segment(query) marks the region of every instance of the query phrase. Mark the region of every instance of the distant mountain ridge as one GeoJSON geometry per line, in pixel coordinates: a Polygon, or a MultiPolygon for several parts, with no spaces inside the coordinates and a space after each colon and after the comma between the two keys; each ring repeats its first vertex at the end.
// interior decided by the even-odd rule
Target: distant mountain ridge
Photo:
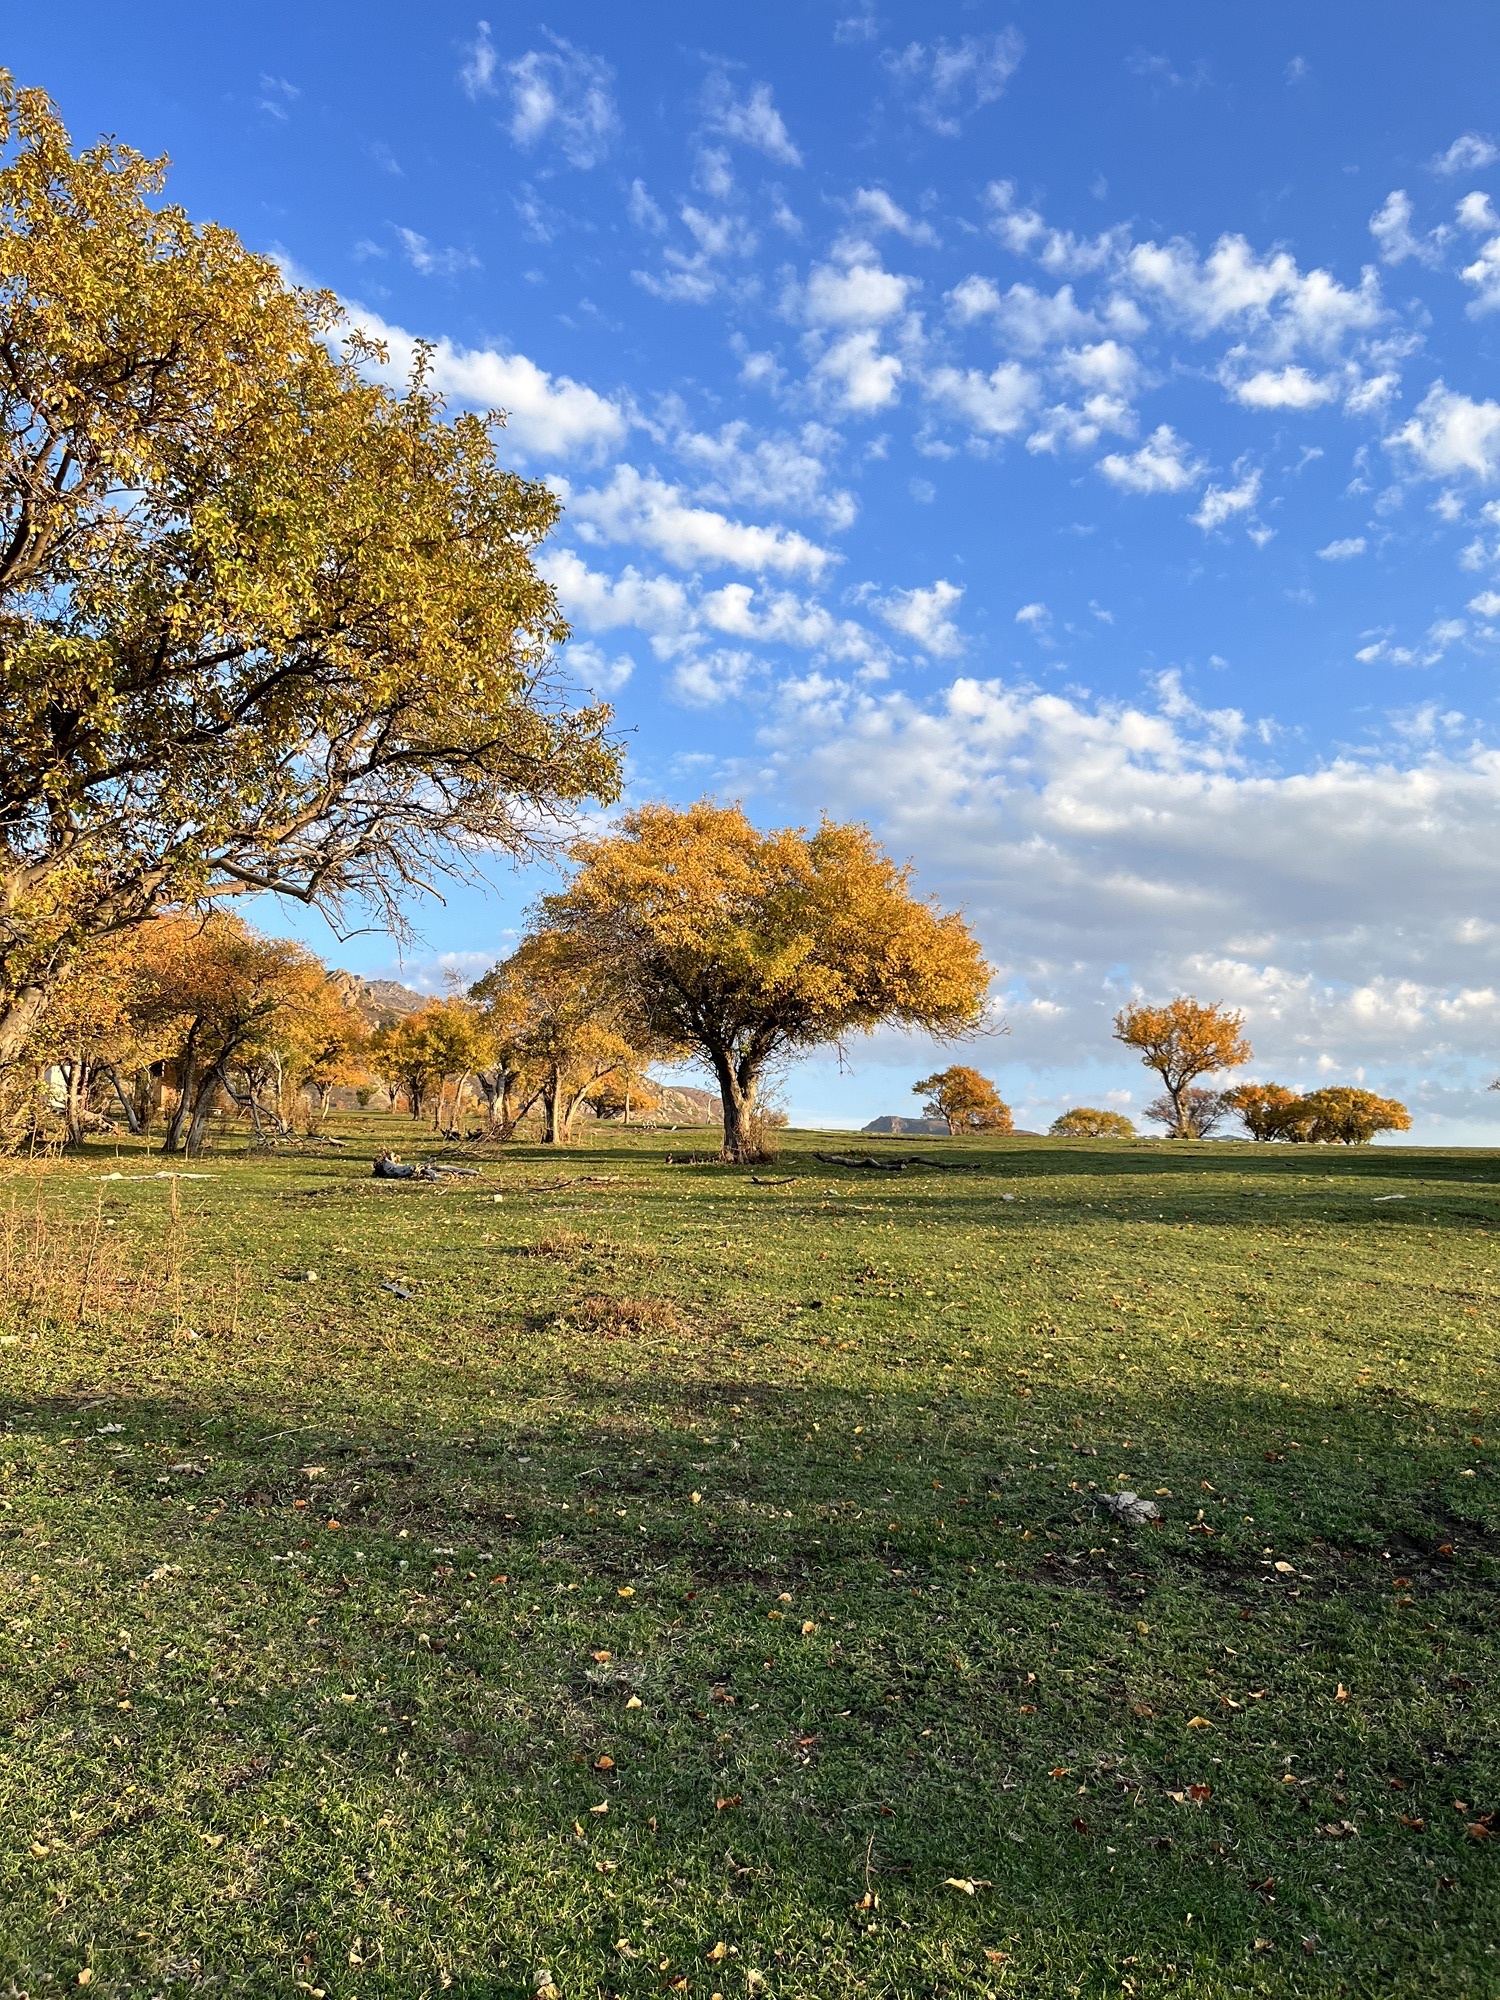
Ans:
{"type": "Polygon", "coordinates": [[[358,1012],[369,1030],[393,1024],[420,1011],[432,1003],[434,996],[422,994],[395,981],[366,979],[344,970],[334,970],[329,975],[330,983],[343,999],[358,1012]]]}

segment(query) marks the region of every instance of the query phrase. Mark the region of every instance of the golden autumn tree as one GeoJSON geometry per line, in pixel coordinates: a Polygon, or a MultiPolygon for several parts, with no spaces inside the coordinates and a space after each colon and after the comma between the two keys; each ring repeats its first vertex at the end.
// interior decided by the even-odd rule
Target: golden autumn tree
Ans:
{"type": "Polygon", "coordinates": [[[1048,1136],[1063,1138],[1135,1139],[1138,1135],[1131,1120],[1118,1112],[1090,1107],[1076,1107],[1065,1112],[1051,1123],[1048,1136]]]}
{"type": "Polygon", "coordinates": [[[985,1131],[1007,1133],[1013,1130],[1013,1115],[991,1081],[969,1066],[953,1065],[914,1084],[913,1093],[925,1097],[924,1115],[945,1120],[951,1135],[985,1131]]]}
{"type": "Polygon", "coordinates": [[[1307,1123],[1303,1098],[1290,1088],[1272,1083],[1248,1083],[1237,1086],[1223,1094],[1223,1104],[1236,1113],[1253,1140],[1264,1143],[1280,1139],[1294,1139],[1306,1136],[1299,1128],[1307,1123]]]}
{"type": "Polygon", "coordinates": [[[1410,1130],[1412,1119],[1404,1103],[1357,1087],[1333,1086],[1304,1094],[1299,1107],[1306,1121],[1306,1138],[1318,1143],[1367,1144],[1381,1132],[1410,1130]]]}
{"type": "Polygon", "coordinates": [[[603,707],[570,708],[550,665],[567,627],[531,556],[559,514],[553,494],[498,464],[492,418],[448,415],[429,387],[423,350],[404,395],[366,379],[379,350],[346,324],[336,298],[289,285],[272,260],[250,254],[232,232],[159,203],[165,168],[110,140],[76,153],[51,101],[0,71],[0,290],[5,302],[0,424],[0,1066],[15,1060],[64,966],[89,940],[122,932],[157,911],[266,889],[324,907],[358,897],[397,923],[406,893],[480,849],[527,854],[561,809],[618,793],[618,760],[603,707]]]}
{"type": "Polygon", "coordinates": [[[794,827],[762,832],[736,807],[702,801],[682,811],[652,804],[627,814],[615,833],[579,841],[572,850],[580,869],[571,887],[541,905],[544,926],[579,943],[608,976],[636,1022],[633,1039],[655,1038],[691,1051],[710,1068],[720,1088],[725,1157],[740,1160],[754,1151],[750,1125],[766,1068],[781,1059],[890,1023],[944,1038],[966,1035],[982,1023],[990,970],[964,920],[913,894],[910,870],[890,860],[863,826],[824,822],[812,833],[794,827]]]}
{"type": "Polygon", "coordinates": [[[1114,1038],[1139,1052],[1142,1063],[1161,1078],[1169,1105],[1169,1136],[1185,1138],[1198,1137],[1186,1095],[1197,1077],[1236,1067],[1250,1060],[1253,1050],[1242,1032],[1243,1015],[1218,1003],[1203,1004],[1188,996],[1179,996],[1162,1006],[1135,1003],[1120,1011],[1115,1020],[1114,1038]]]}

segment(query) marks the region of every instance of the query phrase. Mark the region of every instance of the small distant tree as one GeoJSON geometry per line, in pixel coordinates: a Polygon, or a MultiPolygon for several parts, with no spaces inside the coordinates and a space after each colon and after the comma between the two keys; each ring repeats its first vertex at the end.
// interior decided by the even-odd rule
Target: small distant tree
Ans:
{"type": "Polygon", "coordinates": [[[683,811],[651,804],[626,815],[617,832],[576,844],[579,873],[569,890],[542,903],[543,924],[579,942],[591,962],[605,971],[637,1024],[630,1037],[640,1047],[652,1039],[690,1050],[712,1069],[722,1101],[724,1157],[737,1161],[755,1156],[752,1117],[768,1068],[798,1053],[891,1023],[949,1039],[973,1032],[983,1021],[989,970],[961,915],[942,912],[912,891],[910,870],[885,856],[864,826],[823,822],[812,834],[794,827],[761,832],[738,809],[702,801],[683,811]]]}
{"type": "Polygon", "coordinates": [[[1331,1087],[1304,1095],[1299,1105],[1308,1122],[1308,1137],[1318,1143],[1367,1144],[1380,1132],[1409,1130],[1413,1121],[1406,1107],[1397,1100],[1381,1097],[1369,1091],[1351,1087],[1331,1087]]]}
{"type": "Polygon", "coordinates": [[[1222,1094],[1225,1107],[1237,1114],[1252,1139],[1258,1142],[1298,1139],[1307,1135],[1301,1129],[1307,1122],[1304,1099],[1292,1089],[1273,1083],[1252,1083],[1238,1086],[1222,1094]]]}
{"type": "Polygon", "coordinates": [[[1086,1107],[1079,1107],[1066,1112],[1055,1119],[1049,1129],[1049,1136],[1064,1138],[1095,1138],[1132,1139],[1138,1136],[1129,1118],[1117,1112],[1086,1107]]]}
{"type": "MultiPolygon", "coordinates": [[[[1139,1051],[1143,1064],[1161,1077],[1172,1116],[1160,1121],[1168,1125],[1170,1136],[1184,1138],[1201,1137],[1188,1115],[1187,1093],[1197,1077],[1235,1068],[1250,1060],[1253,1050],[1242,1032],[1243,1015],[1218,1003],[1205,1005],[1188,996],[1179,996],[1161,1007],[1138,1003],[1121,1010],[1115,1020],[1114,1038],[1139,1051]]],[[[1156,1118],[1154,1107],[1144,1114],[1156,1118]]]]}
{"type": "Polygon", "coordinates": [[[993,1083],[971,1067],[955,1065],[914,1084],[913,1093],[926,1098],[923,1107],[924,1115],[945,1120],[951,1135],[984,1131],[1007,1133],[1013,1131],[1013,1117],[1010,1109],[1000,1097],[993,1083]]]}
{"type": "Polygon", "coordinates": [[[1223,1120],[1227,1110],[1223,1093],[1200,1087],[1189,1086],[1180,1092],[1176,1100],[1164,1094],[1145,1107],[1142,1116],[1164,1126],[1168,1137],[1176,1139],[1203,1139],[1211,1136],[1223,1120]]]}

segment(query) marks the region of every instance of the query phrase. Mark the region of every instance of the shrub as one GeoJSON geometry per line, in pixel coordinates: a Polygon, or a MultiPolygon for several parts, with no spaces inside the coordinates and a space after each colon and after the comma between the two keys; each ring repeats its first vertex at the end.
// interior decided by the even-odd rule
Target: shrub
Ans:
{"type": "Polygon", "coordinates": [[[1097,1138],[1130,1139],[1138,1136],[1130,1120],[1120,1113],[1087,1107],[1080,1107],[1069,1110],[1055,1119],[1049,1129],[1049,1136],[1064,1138],[1097,1138]]]}

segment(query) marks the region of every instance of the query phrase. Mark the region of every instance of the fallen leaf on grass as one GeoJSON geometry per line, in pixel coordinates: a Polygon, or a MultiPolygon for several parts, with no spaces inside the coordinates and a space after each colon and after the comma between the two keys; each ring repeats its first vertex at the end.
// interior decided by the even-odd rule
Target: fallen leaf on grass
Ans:
{"type": "Polygon", "coordinates": [[[640,1709],[642,1705],[640,1698],[636,1695],[632,1694],[625,1704],[625,1708],[628,1710],[640,1709]]]}
{"type": "Polygon", "coordinates": [[[590,1813],[597,1816],[607,1814],[609,1807],[608,1801],[604,1801],[588,1809],[590,1813]]]}
{"type": "Polygon", "coordinates": [[[728,1948],[725,1942],[721,1940],[714,1945],[705,1955],[706,1962],[718,1962],[724,1960],[728,1955],[728,1948]]]}
{"type": "Polygon", "coordinates": [[[999,1965],[1008,1962],[1009,1954],[1001,1951],[985,1948],[985,1958],[990,1964],[999,1965]]]}
{"type": "Polygon", "coordinates": [[[721,1811],[738,1807],[742,1801],[742,1794],[735,1794],[716,1798],[716,1810],[721,1811]]]}
{"type": "Polygon", "coordinates": [[[804,1620],[801,1627],[801,1631],[804,1636],[814,1633],[817,1628],[815,1622],[811,1620],[804,1620]]]}
{"type": "Polygon", "coordinates": [[[635,1593],[633,1587],[627,1586],[617,1588],[617,1596],[627,1599],[633,1597],[635,1593]]]}
{"type": "Polygon", "coordinates": [[[597,1663],[609,1663],[612,1659],[612,1652],[608,1650],[598,1650],[591,1653],[592,1659],[597,1663]]]}
{"type": "Polygon", "coordinates": [[[980,1878],[945,1878],[944,1886],[949,1886],[972,1897],[978,1889],[991,1886],[990,1881],[980,1878]]]}
{"type": "Polygon", "coordinates": [[[1398,1817],[1402,1825],[1410,1830],[1417,1831],[1423,1830],[1425,1826],[1425,1819],[1420,1816],[1411,1818],[1401,1813],[1398,1817]]]}
{"type": "Polygon", "coordinates": [[[1213,1725],[1209,1719],[1201,1716],[1196,1716],[1188,1720],[1186,1726],[1191,1729],[1212,1729],[1213,1725]]]}
{"type": "Polygon", "coordinates": [[[1341,1683],[1336,1687],[1335,1701],[1347,1701],[1350,1697],[1349,1690],[1341,1683]]]}
{"type": "Polygon", "coordinates": [[[598,1771],[609,1771],[615,1769],[615,1761],[605,1753],[596,1759],[593,1768],[598,1771]]]}

